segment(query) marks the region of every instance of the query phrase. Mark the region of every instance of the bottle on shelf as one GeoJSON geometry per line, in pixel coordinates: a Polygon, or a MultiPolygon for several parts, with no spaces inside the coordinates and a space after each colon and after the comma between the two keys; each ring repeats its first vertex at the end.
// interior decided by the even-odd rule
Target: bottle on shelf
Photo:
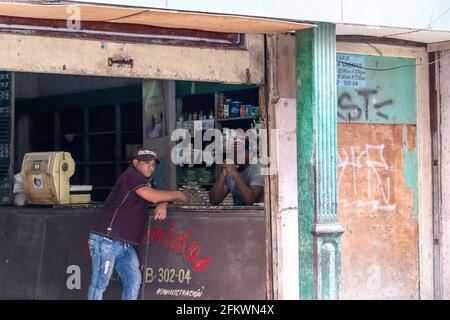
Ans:
{"type": "MultiPolygon", "coordinates": [[[[212,110],[210,110],[208,118],[210,119],[214,119],[214,115],[212,110]]],[[[223,108],[222,111],[223,113],[223,108]]]]}
{"type": "Polygon", "coordinates": [[[217,113],[217,117],[221,119],[222,118],[224,118],[224,110],[225,98],[223,93],[220,93],[218,96],[217,113]]]}
{"type": "Polygon", "coordinates": [[[179,128],[183,128],[183,117],[184,116],[180,115],[177,122],[176,121],[176,126],[177,130],[179,128]]]}
{"type": "Polygon", "coordinates": [[[239,101],[232,101],[230,104],[230,113],[229,111],[230,117],[235,118],[239,118],[240,116],[241,106],[241,102],[239,101]]]}
{"type": "Polygon", "coordinates": [[[245,104],[241,104],[240,107],[240,117],[242,118],[246,117],[246,106],[245,104]]]}
{"type": "Polygon", "coordinates": [[[226,99],[224,105],[223,109],[224,111],[224,118],[229,118],[230,116],[230,109],[231,99],[226,99]]]}
{"type": "Polygon", "coordinates": [[[260,111],[259,106],[253,106],[253,108],[252,113],[253,117],[259,117],[260,115],[260,111]]]}
{"type": "Polygon", "coordinates": [[[246,116],[248,117],[252,117],[253,115],[253,106],[251,104],[247,104],[246,107],[246,116]]]}

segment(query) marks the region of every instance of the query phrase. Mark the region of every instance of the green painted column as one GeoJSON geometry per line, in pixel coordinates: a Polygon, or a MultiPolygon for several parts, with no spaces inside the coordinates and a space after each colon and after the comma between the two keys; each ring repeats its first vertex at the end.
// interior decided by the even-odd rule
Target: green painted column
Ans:
{"type": "Polygon", "coordinates": [[[337,182],[336,178],[337,162],[337,135],[336,60],[336,45],[335,24],[321,23],[315,28],[296,32],[297,66],[297,129],[299,220],[300,299],[339,299],[340,265],[340,237],[343,231],[342,227],[338,225],[337,212],[337,182]]]}

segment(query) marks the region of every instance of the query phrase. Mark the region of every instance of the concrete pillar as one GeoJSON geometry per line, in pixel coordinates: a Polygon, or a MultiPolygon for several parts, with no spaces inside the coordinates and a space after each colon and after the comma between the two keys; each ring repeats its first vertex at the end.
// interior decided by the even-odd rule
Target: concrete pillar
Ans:
{"type": "Polygon", "coordinates": [[[337,210],[337,190],[336,175],[337,153],[337,133],[336,118],[337,112],[336,89],[336,45],[335,24],[320,23],[317,28],[296,32],[297,62],[297,142],[298,176],[299,236],[300,292],[300,299],[339,299],[340,263],[340,236],[344,230],[338,225],[337,210]]]}

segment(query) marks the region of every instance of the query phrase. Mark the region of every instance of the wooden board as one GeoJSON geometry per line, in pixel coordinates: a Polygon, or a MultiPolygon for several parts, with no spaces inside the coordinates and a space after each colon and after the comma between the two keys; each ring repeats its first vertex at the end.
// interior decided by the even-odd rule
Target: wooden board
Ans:
{"type": "Polygon", "coordinates": [[[29,18],[52,19],[72,19],[76,18],[79,11],[80,21],[99,21],[147,25],[163,27],[187,29],[195,29],[209,31],[239,33],[281,33],[314,27],[312,24],[298,23],[273,19],[268,19],[230,15],[209,14],[201,13],[159,10],[144,8],[135,8],[115,6],[93,5],[84,4],[80,5],[57,5],[53,4],[49,5],[17,3],[5,2],[7,3],[0,3],[0,11],[2,15],[29,18]]]}
{"type": "MultiPolygon", "coordinates": [[[[418,284],[414,298],[427,299],[433,299],[433,237],[432,220],[431,143],[428,86],[428,60],[426,48],[392,45],[342,42],[338,42],[336,46],[339,53],[348,53],[363,55],[393,57],[414,58],[416,71],[415,75],[416,88],[405,93],[416,99],[416,111],[416,130],[415,149],[404,153],[408,160],[417,162],[417,170],[412,171],[411,167],[405,168],[415,175],[408,175],[416,180],[416,194],[414,198],[415,212],[418,222],[418,239],[412,238],[411,240],[418,249],[418,284]]],[[[362,285],[355,283],[355,291],[362,288],[366,291],[361,291],[361,298],[368,298],[375,297],[374,292],[367,292],[367,288],[362,285]]],[[[370,241],[377,241],[383,235],[382,231],[378,234],[373,232],[369,238],[362,233],[358,233],[356,237],[363,235],[363,239],[370,241]]],[[[352,294],[356,297],[356,293],[349,288],[347,281],[342,297],[347,298],[352,294]]],[[[376,297],[390,297],[393,291],[384,290],[381,288],[376,297]]],[[[351,270],[347,272],[344,268],[352,268],[346,257],[342,266],[344,274],[351,275],[351,270]]],[[[369,268],[366,280],[372,275],[376,275],[378,271],[369,268]]],[[[405,116],[399,120],[390,123],[404,124],[405,116]]],[[[401,292],[403,282],[399,281],[397,293],[401,292]]],[[[358,140],[360,144],[366,143],[364,135],[358,140]]],[[[393,100],[397,98],[401,91],[394,91],[393,100]]],[[[399,264],[398,269],[404,268],[404,264],[399,264]]],[[[368,260],[373,260],[373,256],[367,256],[368,260]]],[[[373,123],[379,123],[378,119],[374,119],[373,123]]],[[[385,129],[390,126],[380,126],[385,129]]],[[[357,247],[350,250],[359,250],[357,247]]],[[[341,215],[340,208],[337,213],[341,215]]],[[[353,133],[358,137],[358,132],[353,133]]],[[[383,274],[379,274],[382,279],[383,274]]],[[[374,280],[373,276],[369,278],[374,280]]]]}
{"type": "MultiPolygon", "coordinates": [[[[409,163],[411,154],[416,149],[416,125],[386,124],[340,124],[338,126],[338,202],[339,222],[345,229],[342,239],[341,260],[342,268],[341,299],[417,299],[419,295],[419,278],[418,220],[415,213],[414,184],[410,185],[410,167],[414,168],[414,164],[409,163]]],[[[414,169],[417,175],[417,164],[414,169]]]]}
{"type": "MultiPolygon", "coordinates": [[[[139,299],[158,299],[162,300],[179,299],[194,299],[198,300],[213,299],[266,299],[266,252],[264,211],[259,208],[221,210],[205,208],[195,209],[170,209],[166,221],[153,221],[153,209],[149,209],[150,228],[146,228],[141,245],[137,247],[142,272],[143,282],[139,299]]],[[[90,229],[97,219],[101,209],[90,206],[28,207],[15,207],[5,206],[1,208],[0,223],[0,242],[6,246],[0,253],[0,299],[86,299],[91,275],[91,263],[89,249],[87,242],[90,229]]],[[[121,282],[115,270],[103,296],[105,300],[116,300],[120,298],[121,282]]]]}

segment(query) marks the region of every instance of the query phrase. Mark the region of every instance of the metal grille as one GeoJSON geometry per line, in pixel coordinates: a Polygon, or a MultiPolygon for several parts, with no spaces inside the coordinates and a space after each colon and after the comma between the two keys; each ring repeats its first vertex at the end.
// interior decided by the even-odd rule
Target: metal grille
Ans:
{"type": "Polygon", "coordinates": [[[12,130],[11,126],[12,106],[12,76],[11,72],[0,71],[0,204],[8,203],[10,202],[11,188],[11,176],[10,172],[11,166],[11,134],[12,130]]]}

